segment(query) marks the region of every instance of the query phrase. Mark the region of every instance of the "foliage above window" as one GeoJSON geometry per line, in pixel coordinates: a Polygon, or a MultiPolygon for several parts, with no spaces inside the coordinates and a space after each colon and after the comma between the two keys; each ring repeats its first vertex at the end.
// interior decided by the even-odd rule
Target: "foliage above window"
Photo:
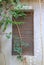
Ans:
{"type": "MultiPolygon", "coordinates": [[[[0,20],[0,27],[3,27],[3,29],[2,32],[5,32],[5,30],[6,30],[9,24],[20,25],[23,24],[23,22],[19,22],[20,21],[17,22],[12,20],[12,17],[16,18],[16,19],[21,16],[21,17],[24,17],[25,16],[25,13],[22,11],[19,10],[22,8],[22,6],[20,2],[20,0],[0,0],[0,15],[2,19],[0,20]]],[[[20,45],[24,46],[25,45],[23,41],[19,39],[19,40],[17,40],[18,43],[14,42],[15,43],[16,47],[14,48],[15,51],[20,54],[18,54],[17,58],[19,58],[21,60],[24,58],[22,57],[22,48],[20,48],[20,45]],[[19,45],[19,44],[21,44],[19,45]]],[[[11,32],[6,34],[6,37],[9,39],[10,38],[11,32]]]]}
{"type": "Polygon", "coordinates": [[[17,21],[19,22],[16,22],[15,20],[15,23],[12,19],[12,17],[17,18],[20,16],[24,17],[25,15],[26,14],[22,11],[19,10],[23,7],[22,6],[20,2],[20,0],[0,0],[0,15],[2,18],[0,22],[0,27],[3,27],[3,31],[2,29],[3,33],[7,28],[9,24],[18,24],[19,25],[24,23],[22,22],[17,21]]]}

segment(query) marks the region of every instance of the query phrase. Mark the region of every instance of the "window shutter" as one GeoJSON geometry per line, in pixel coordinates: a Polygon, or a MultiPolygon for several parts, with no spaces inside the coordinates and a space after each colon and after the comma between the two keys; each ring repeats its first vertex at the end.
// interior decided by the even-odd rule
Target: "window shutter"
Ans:
{"type": "MultiPolygon", "coordinates": [[[[21,21],[25,23],[21,25],[19,25],[19,26],[22,38],[23,42],[24,40],[26,45],[28,42],[29,46],[25,48],[26,47],[22,47],[23,51],[23,53],[22,51],[23,55],[34,55],[34,21],[33,23],[34,11],[32,10],[28,10],[30,11],[24,11],[26,15],[25,18],[20,17],[15,21],[21,21]]],[[[12,25],[12,36],[19,36],[18,31],[16,25],[12,25]]],[[[13,50],[14,48],[14,38],[12,38],[12,53],[13,55],[17,55],[17,53],[13,50]]],[[[14,18],[13,19],[14,21],[14,18]]]]}

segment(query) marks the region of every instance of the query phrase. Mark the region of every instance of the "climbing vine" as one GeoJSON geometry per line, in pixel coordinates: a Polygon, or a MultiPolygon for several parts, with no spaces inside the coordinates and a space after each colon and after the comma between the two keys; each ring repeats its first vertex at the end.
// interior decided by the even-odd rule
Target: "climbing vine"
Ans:
{"type": "MultiPolygon", "coordinates": [[[[0,28],[2,28],[2,32],[5,32],[8,27],[9,23],[11,26],[11,24],[16,25],[20,25],[25,23],[21,21],[20,23],[19,21],[17,22],[14,20],[13,22],[12,18],[13,16],[16,20],[18,17],[25,17],[25,13],[22,11],[19,10],[23,7],[22,6],[20,2],[20,0],[0,0],[0,14],[1,18],[0,23],[0,28]]],[[[22,50],[21,46],[25,46],[26,47],[30,45],[26,44],[28,45],[25,45],[26,41],[25,43],[22,39],[18,38],[19,40],[14,41],[14,45],[15,43],[14,48],[14,52],[15,50],[18,54],[17,58],[21,60],[22,61],[24,59],[22,54],[22,50]]],[[[11,32],[9,33],[7,33],[6,36],[9,40],[10,38],[11,32]]],[[[16,36],[15,38],[17,38],[16,36]]]]}
{"type": "MultiPolygon", "coordinates": [[[[9,24],[18,24],[19,25],[24,23],[22,22],[16,22],[15,20],[15,23],[12,19],[12,17],[17,18],[20,16],[24,17],[25,16],[24,12],[19,10],[21,7],[22,9],[22,5],[17,3],[21,2],[18,0],[14,0],[16,1],[12,0],[8,1],[9,0],[0,0],[0,15],[2,18],[0,22],[0,27],[3,27],[3,30],[2,29],[3,33],[7,28],[9,24]],[[3,26],[3,25],[4,25],[5,26],[3,26]]],[[[7,35],[6,37],[8,38],[7,35]]],[[[9,32],[9,34],[10,34],[10,33],[9,32]]]]}

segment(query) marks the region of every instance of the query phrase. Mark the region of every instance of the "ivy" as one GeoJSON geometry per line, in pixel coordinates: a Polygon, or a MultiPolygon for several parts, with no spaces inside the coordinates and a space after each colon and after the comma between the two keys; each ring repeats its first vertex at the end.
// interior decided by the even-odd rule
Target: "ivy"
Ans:
{"type": "Polygon", "coordinates": [[[17,58],[22,61],[23,60],[22,52],[23,52],[22,47],[25,47],[25,48],[29,46],[29,44],[19,38],[18,36],[14,37],[14,51],[17,52],[18,55],[17,58]],[[22,47],[21,46],[22,46],[22,47]]]}
{"type": "Polygon", "coordinates": [[[3,1],[1,0],[0,0],[1,3],[3,1]]]}
{"type": "MultiPolygon", "coordinates": [[[[18,17],[23,17],[24,18],[26,16],[24,12],[20,10],[22,7],[21,3],[20,5],[20,0],[0,0],[0,15],[2,18],[2,20],[0,20],[0,27],[4,27],[3,28],[2,32],[5,32],[8,27],[9,23],[11,26],[11,24],[16,25],[20,25],[25,23],[21,21],[16,21],[14,20],[13,22],[12,18],[13,16],[16,20],[18,17]]],[[[19,46],[25,46],[26,47],[30,45],[27,44],[25,45],[26,42],[25,42],[18,37],[14,37],[18,39],[15,40],[14,38],[14,52],[15,50],[18,54],[17,58],[22,61],[23,59],[22,52],[22,48],[19,46]]],[[[10,33],[6,34],[7,39],[10,39],[11,35],[11,31],[10,33]]]]}
{"type": "Polygon", "coordinates": [[[10,39],[12,33],[11,32],[7,34],[6,33],[6,38],[9,39],[10,39]]]}
{"type": "MultiPolygon", "coordinates": [[[[2,10],[4,9],[1,9],[0,8],[0,12],[1,16],[2,16],[2,20],[0,22],[0,26],[1,28],[3,24],[4,25],[3,32],[6,30],[9,24],[14,24],[12,25],[16,24],[20,25],[24,23],[22,21],[18,22],[20,21],[16,22],[15,20],[15,23],[12,19],[11,21],[11,17],[14,17],[16,19],[19,17],[24,17],[25,15],[25,13],[24,12],[19,10],[22,6],[20,4],[18,7],[18,5],[14,8],[16,9],[10,10],[12,9],[6,10],[6,7],[4,10],[4,13],[2,15],[1,12],[2,11],[3,12],[2,10]]],[[[4,1],[5,1],[6,0],[4,0],[4,1]]],[[[5,6],[6,6],[6,5],[5,4],[5,6]]],[[[13,4],[13,6],[14,6],[14,5],[13,4]]],[[[12,6],[11,5],[11,7],[12,7],[12,6]]]]}
{"type": "Polygon", "coordinates": [[[19,55],[17,55],[17,59],[23,61],[23,56],[19,55]]]}

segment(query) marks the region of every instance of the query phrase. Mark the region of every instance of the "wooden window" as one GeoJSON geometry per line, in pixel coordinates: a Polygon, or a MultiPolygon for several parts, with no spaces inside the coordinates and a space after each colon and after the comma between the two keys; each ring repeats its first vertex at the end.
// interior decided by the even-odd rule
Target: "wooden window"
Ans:
{"type": "MultiPolygon", "coordinates": [[[[30,11],[24,11],[26,15],[25,18],[20,17],[15,21],[21,21],[25,23],[21,25],[19,25],[19,26],[22,38],[22,40],[29,44],[29,46],[27,48],[23,47],[22,50],[23,48],[23,53],[22,51],[23,55],[34,55],[34,27],[33,23],[34,25],[33,19],[34,15],[34,11],[32,10],[28,10],[30,11]]],[[[19,36],[19,35],[16,25],[12,25],[12,54],[14,55],[18,54],[13,50],[14,48],[14,41],[15,41],[13,36],[19,36]]]]}

